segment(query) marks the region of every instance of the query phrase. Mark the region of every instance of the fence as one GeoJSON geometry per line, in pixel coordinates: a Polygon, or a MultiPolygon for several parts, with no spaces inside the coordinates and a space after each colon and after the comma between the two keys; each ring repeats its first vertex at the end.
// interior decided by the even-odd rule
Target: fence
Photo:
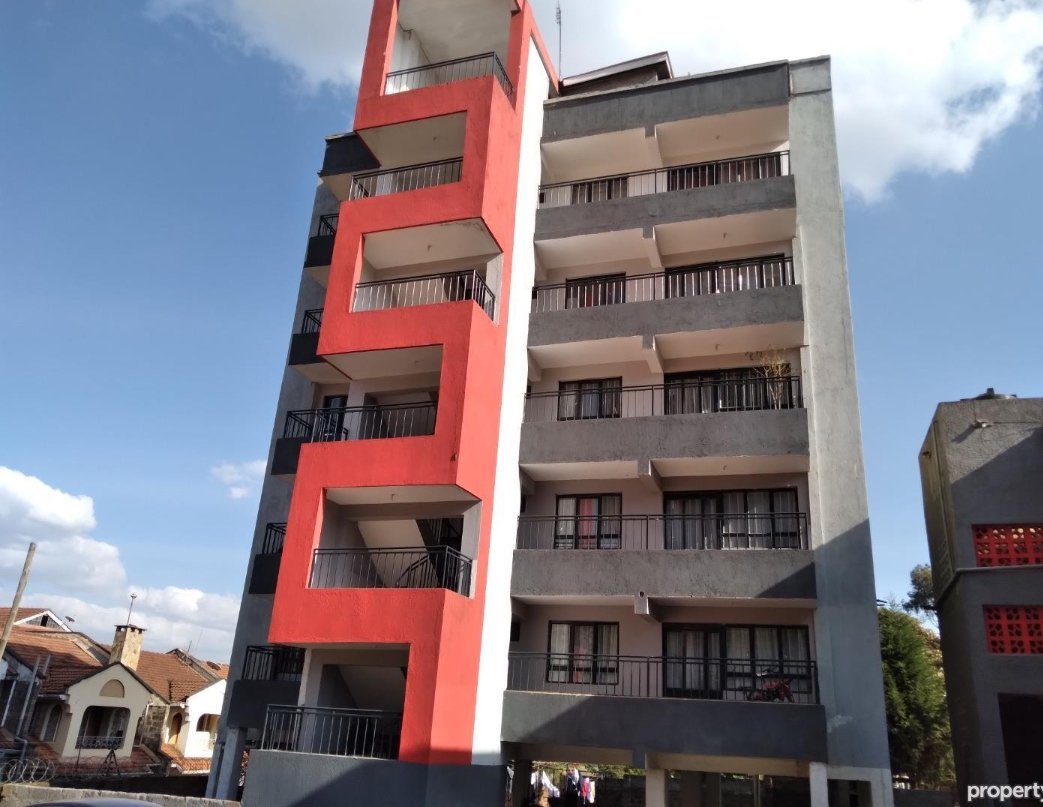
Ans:
{"type": "Polygon", "coordinates": [[[385,711],[312,707],[268,706],[261,744],[261,749],[372,758],[393,759],[397,757],[402,715],[385,711]]]}

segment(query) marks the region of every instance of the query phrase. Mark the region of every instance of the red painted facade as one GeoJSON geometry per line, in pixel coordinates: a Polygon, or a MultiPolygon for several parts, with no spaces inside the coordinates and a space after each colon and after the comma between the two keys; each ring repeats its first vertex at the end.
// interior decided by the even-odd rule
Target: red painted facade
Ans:
{"type": "Polygon", "coordinates": [[[507,72],[516,90],[512,101],[492,75],[385,96],[382,92],[390,60],[398,6],[396,0],[377,0],[374,5],[354,127],[364,137],[367,129],[455,113],[466,114],[461,181],[445,185],[343,202],[330,272],[318,354],[332,357],[357,352],[440,345],[442,353],[436,424],[432,436],[307,444],[302,447],[295,480],[269,636],[272,643],[312,647],[368,643],[408,645],[409,653],[399,759],[419,763],[470,764],[503,377],[521,130],[521,112],[530,39],[539,39],[527,3],[511,16],[507,72]],[[471,598],[443,589],[312,589],[308,587],[313,550],[318,546],[326,489],[414,485],[456,486],[482,502],[471,598]],[[350,308],[362,270],[365,239],[371,233],[460,220],[481,221],[504,257],[495,323],[472,301],[354,313],[350,308]]]}

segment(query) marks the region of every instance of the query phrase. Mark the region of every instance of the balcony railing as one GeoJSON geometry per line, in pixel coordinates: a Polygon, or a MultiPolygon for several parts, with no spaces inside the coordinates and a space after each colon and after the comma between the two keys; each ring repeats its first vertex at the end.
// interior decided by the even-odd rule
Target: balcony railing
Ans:
{"type": "Polygon", "coordinates": [[[342,756],[393,759],[397,758],[401,729],[401,714],[374,710],[289,706],[268,706],[260,748],[266,750],[288,751],[342,756]]]}
{"type": "Polygon", "coordinates": [[[805,513],[779,513],[764,514],[663,515],[657,514],[583,517],[519,516],[517,546],[518,550],[726,550],[807,549],[807,517],[805,513]]]}
{"type": "Polygon", "coordinates": [[[687,380],[661,385],[619,387],[588,391],[582,390],[530,393],[526,395],[525,422],[538,422],[607,419],[671,415],[789,409],[803,407],[800,376],[775,377],[715,380],[687,380]]]}
{"type": "Polygon", "coordinates": [[[302,317],[302,323],[299,333],[304,334],[312,334],[319,333],[322,323],[323,309],[313,309],[305,311],[302,317]]]}
{"type": "Polygon", "coordinates": [[[443,588],[465,596],[469,596],[472,561],[450,546],[435,546],[427,548],[340,549],[318,549],[314,551],[310,588],[408,588],[412,589],[443,588]]]}
{"type": "Polygon", "coordinates": [[[360,283],[356,288],[353,311],[386,310],[396,308],[472,300],[484,310],[491,320],[495,317],[495,297],[477,271],[473,269],[444,274],[410,277],[391,280],[360,283]]]}
{"type": "Polygon", "coordinates": [[[424,65],[388,73],[385,85],[385,94],[393,94],[435,85],[446,84],[489,75],[495,76],[508,98],[513,100],[514,88],[496,53],[486,53],[478,55],[424,65]]]}
{"type": "Polygon", "coordinates": [[[288,413],[283,436],[289,438],[303,438],[310,442],[324,442],[377,439],[430,435],[434,433],[436,414],[436,404],[432,402],[423,403],[367,406],[292,411],[288,413]]]}
{"type": "Polygon", "coordinates": [[[331,236],[336,234],[339,220],[339,214],[326,214],[320,216],[318,221],[315,236],[331,236]]]}
{"type": "Polygon", "coordinates": [[[268,523],[266,526],[260,554],[265,555],[271,555],[280,554],[283,548],[287,525],[284,523],[268,523]]]}
{"type": "Polygon", "coordinates": [[[818,703],[817,669],[814,661],[754,661],[744,659],[658,657],[533,653],[510,653],[507,689],[517,691],[643,698],[677,698],[810,704],[818,703]]]}
{"type": "Polygon", "coordinates": [[[244,658],[243,669],[241,677],[243,680],[300,682],[303,670],[305,650],[301,648],[287,646],[253,645],[247,647],[244,658]]]}
{"type": "Polygon", "coordinates": [[[670,269],[664,272],[635,275],[593,278],[535,287],[533,294],[532,313],[538,313],[590,307],[727,293],[792,285],[795,283],[792,260],[788,257],[772,257],[670,269]]]}
{"type": "Polygon", "coordinates": [[[103,750],[117,750],[122,747],[125,737],[121,735],[117,736],[111,735],[103,736],[78,736],[76,742],[76,748],[80,749],[103,750]]]}
{"type": "Polygon", "coordinates": [[[391,169],[383,169],[355,174],[352,179],[348,197],[352,200],[432,187],[460,181],[463,158],[453,159],[391,169]]]}
{"type": "Polygon", "coordinates": [[[685,190],[785,176],[790,172],[788,150],[731,159],[689,164],[631,173],[606,176],[577,181],[540,186],[539,207],[544,208],[590,203],[681,190],[685,190]]]}

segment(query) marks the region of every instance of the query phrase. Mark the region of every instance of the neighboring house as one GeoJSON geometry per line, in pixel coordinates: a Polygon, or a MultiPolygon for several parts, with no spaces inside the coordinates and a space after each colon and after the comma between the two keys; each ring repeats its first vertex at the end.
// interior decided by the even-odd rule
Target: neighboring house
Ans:
{"type": "Polygon", "coordinates": [[[208,771],[225,687],[227,666],[195,658],[181,649],[163,653],[142,650],[144,630],[134,625],[118,625],[112,645],[102,645],[82,634],[73,632],[50,612],[39,612],[27,619],[48,620],[32,624],[15,623],[5,656],[6,674],[0,694],[0,724],[8,736],[8,747],[20,752],[25,744],[33,745],[31,753],[78,767],[101,763],[112,751],[122,770],[172,768],[182,773],[208,771]]]}

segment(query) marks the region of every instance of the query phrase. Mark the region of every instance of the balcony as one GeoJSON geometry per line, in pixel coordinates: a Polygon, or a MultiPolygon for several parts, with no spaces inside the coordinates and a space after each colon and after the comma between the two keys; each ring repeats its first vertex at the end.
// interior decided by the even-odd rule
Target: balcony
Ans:
{"type": "Polygon", "coordinates": [[[264,750],[382,759],[397,759],[401,728],[402,714],[376,710],[288,706],[268,706],[260,748],[264,750]]]}
{"type": "Polygon", "coordinates": [[[126,738],[121,735],[107,735],[103,736],[79,736],[76,741],[76,748],[86,750],[108,750],[113,751],[121,748],[126,738]]]}
{"type": "Polygon", "coordinates": [[[522,744],[537,758],[556,746],[630,749],[642,752],[823,761],[826,757],[826,729],[824,709],[819,705],[815,662],[759,663],[733,659],[621,656],[594,656],[512,653],[509,658],[508,683],[504,698],[502,740],[522,744]]]}
{"type": "Polygon", "coordinates": [[[339,214],[327,214],[319,217],[315,233],[311,235],[308,242],[304,264],[304,268],[318,281],[324,284],[328,276],[329,268],[331,264],[337,227],[339,222],[339,214]]]}
{"type": "Polygon", "coordinates": [[[357,285],[353,307],[353,311],[371,311],[472,300],[491,318],[495,320],[495,297],[476,269],[450,273],[402,278],[392,280],[361,283],[357,285]]]}
{"type": "Polygon", "coordinates": [[[260,550],[254,558],[249,590],[251,594],[272,594],[275,590],[281,558],[286,529],[286,523],[268,523],[266,527],[260,550]]]}
{"type": "Polygon", "coordinates": [[[303,672],[305,650],[296,647],[267,645],[252,645],[247,648],[244,659],[241,679],[255,681],[283,681],[299,683],[303,672]]]}
{"type": "Polygon", "coordinates": [[[342,383],[345,379],[342,373],[318,354],[319,332],[321,328],[323,309],[312,309],[304,312],[298,330],[292,335],[287,363],[314,384],[327,384],[342,383]]]}
{"type": "Polygon", "coordinates": [[[470,590],[472,561],[451,546],[442,545],[423,548],[413,547],[370,549],[315,549],[309,587],[314,588],[397,588],[420,589],[443,588],[468,597],[470,590]]]}
{"type": "Polygon", "coordinates": [[[494,52],[429,64],[391,72],[387,74],[384,91],[386,95],[394,94],[437,85],[442,85],[490,75],[495,77],[509,100],[513,100],[514,88],[498,57],[494,52]]]}
{"type": "Polygon", "coordinates": [[[521,467],[535,481],[635,478],[642,474],[651,477],[805,472],[808,467],[808,429],[799,376],[751,377],[738,378],[684,379],[661,385],[626,387],[605,385],[597,389],[531,393],[526,396],[520,458],[521,467]]]}
{"type": "Polygon", "coordinates": [[[348,199],[353,200],[380,196],[460,182],[463,159],[458,158],[396,168],[372,171],[355,174],[352,178],[348,199]]]}
{"type": "Polygon", "coordinates": [[[277,440],[272,466],[272,475],[287,475],[295,473],[301,445],[307,443],[387,439],[434,435],[437,407],[435,402],[422,402],[354,407],[340,407],[291,411],[287,413],[283,436],[277,440]]]}
{"type": "Polygon", "coordinates": [[[807,514],[794,512],[759,514],[667,515],[657,514],[584,517],[519,516],[517,546],[518,550],[625,550],[629,551],[740,550],[807,549],[807,514]]]}
{"type": "Polygon", "coordinates": [[[540,186],[539,205],[540,209],[595,203],[646,195],[689,190],[789,176],[789,151],[779,151],[744,157],[674,166],[664,168],[540,186]]]}
{"type": "Polygon", "coordinates": [[[227,718],[229,725],[247,728],[260,728],[264,726],[266,710],[270,704],[297,702],[304,665],[304,650],[300,648],[274,645],[252,645],[246,649],[240,677],[232,682],[227,718]]]}

